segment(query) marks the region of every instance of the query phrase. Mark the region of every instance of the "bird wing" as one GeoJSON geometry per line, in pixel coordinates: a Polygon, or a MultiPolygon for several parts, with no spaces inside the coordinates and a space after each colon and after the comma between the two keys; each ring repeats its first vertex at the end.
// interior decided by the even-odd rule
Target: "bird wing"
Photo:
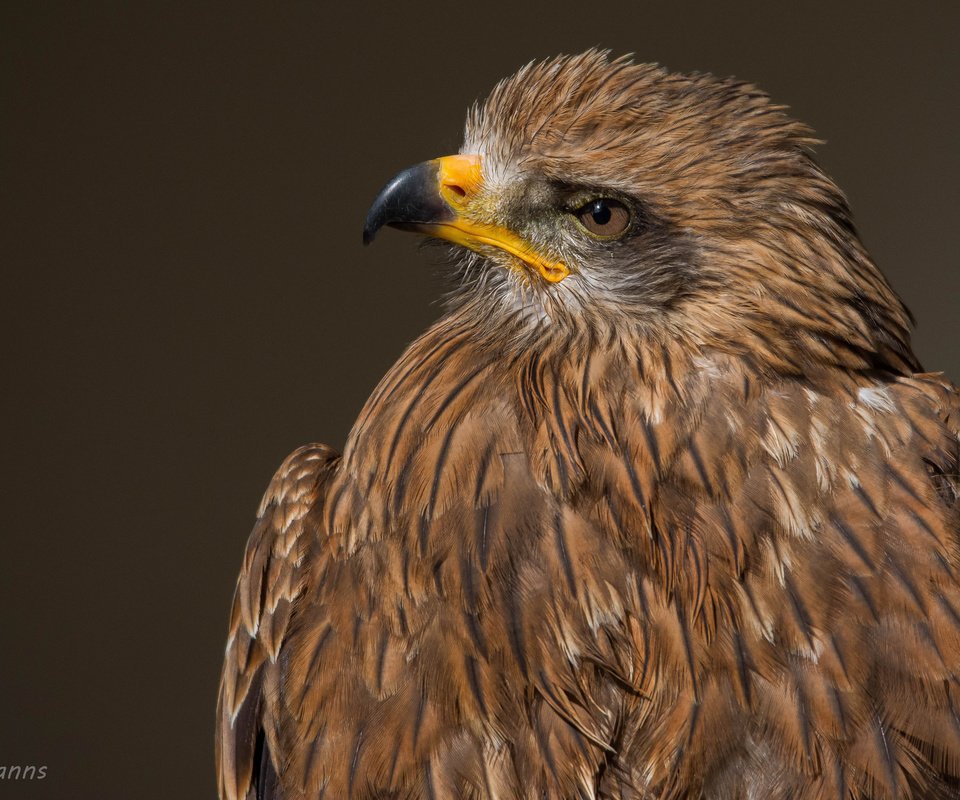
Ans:
{"type": "Polygon", "coordinates": [[[326,484],[340,456],[325,445],[303,446],[288,457],[272,479],[259,508],[258,519],[249,538],[234,596],[217,707],[216,752],[219,796],[225,800],[268,800],[277,796],[276,774],[270,751],[276,751],[275,708],[278,694],[269,688],[276,684],[278,671],[276,661],[297,602],[307,587],[308,564],[314,547],[318,546],[317,535],[326,484]]]}

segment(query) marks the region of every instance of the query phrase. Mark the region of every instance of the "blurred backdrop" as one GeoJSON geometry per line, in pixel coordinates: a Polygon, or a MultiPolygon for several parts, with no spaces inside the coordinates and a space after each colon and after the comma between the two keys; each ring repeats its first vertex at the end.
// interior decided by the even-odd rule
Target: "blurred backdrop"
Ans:
{"type": "Polygon", "coordinates": [[[586,3],[372,3],[353,2],[3,3],[0,13],[0,178],[3,467],[0,574],[0,764],[47,765],[44,781],[0,782],[0,798],[208,798],[214,795],[212,744],[215,696],[230,596],[257,501],[280,460],[297,445],[316,440],[340,446],[368,393],[406,344],[438,315],[438,281],[414,237],[385,233],[371,249],[359,244],[363,217],[378,188],[402,166],[457,150],[465,108],[527,60],[600,45],[680,70],[703,70],[755,81],[825,138],[819,159],[849,195],[859,228],[871,252],[919,319],[915,345],[926,366],[960,379],[960,181],[958,4],[918,3],[887,13],[877,3],[586,3]]]}

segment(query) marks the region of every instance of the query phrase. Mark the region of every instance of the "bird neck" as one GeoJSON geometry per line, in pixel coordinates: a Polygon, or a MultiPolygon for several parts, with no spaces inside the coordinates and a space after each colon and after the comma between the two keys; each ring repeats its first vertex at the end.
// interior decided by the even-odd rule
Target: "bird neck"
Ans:
{"type": "Polygon", "coordinates": [[[682,438],[692,416],[709,395],[712,381],[731,372],[731,356],[699,352],[682,339],[641,338],[590,327],[564,336],[548,335],[504,345],[508,338],[490,336],[468,318],[456,315],[444,318],[413,343],[376,388],[361,413],[344,449],[343,470],[357,477],[362,492],[385,508],[399,510],[418,502],[420,513],[431,514],[441,488],[434,474],[439,463],[441,470],[453,459],[478,459],[486,452],[526,454],[541,485],[560,496],[569,495],[584,476],[579,446],[621,448],[619,426],[642,418],[645,425],[661,426],[669,438],[682,438]]]}

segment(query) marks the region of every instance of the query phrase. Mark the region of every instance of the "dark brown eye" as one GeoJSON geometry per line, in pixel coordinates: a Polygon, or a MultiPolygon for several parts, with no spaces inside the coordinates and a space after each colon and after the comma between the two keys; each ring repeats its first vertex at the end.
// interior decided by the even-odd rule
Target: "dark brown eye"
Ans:
{"type": "Polygon", "coordinates": [[[578,209],[575,213],[581,224],[592,234],[602,237],[614,237],[623,233],[627,228],[630,222],[630,214],[627,208],[619,201],[607,198],[600,198],[591,201],[578,209]]]}

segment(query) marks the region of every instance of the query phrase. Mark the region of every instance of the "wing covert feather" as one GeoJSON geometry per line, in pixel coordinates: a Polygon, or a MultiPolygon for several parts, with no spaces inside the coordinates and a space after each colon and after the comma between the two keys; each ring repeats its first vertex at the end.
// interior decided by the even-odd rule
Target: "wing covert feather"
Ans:
{"type": "Polygon", "coordinates": [[[274,666],[298,598],[303,594],[308,576],[307,561],[321,524],[324,492],[329,477],[339,459],[339,454],[324,445],[311,444],[298,449],[285,460],[273,478],[258,509],[258,519],[249,538],[234,596],[217,707],[216,751],[218,790],[222,800],[267,800],[274,795],[276,780],[270,753],[276,742],[275,698],[263,690],[266,672],[274,666]]]}

